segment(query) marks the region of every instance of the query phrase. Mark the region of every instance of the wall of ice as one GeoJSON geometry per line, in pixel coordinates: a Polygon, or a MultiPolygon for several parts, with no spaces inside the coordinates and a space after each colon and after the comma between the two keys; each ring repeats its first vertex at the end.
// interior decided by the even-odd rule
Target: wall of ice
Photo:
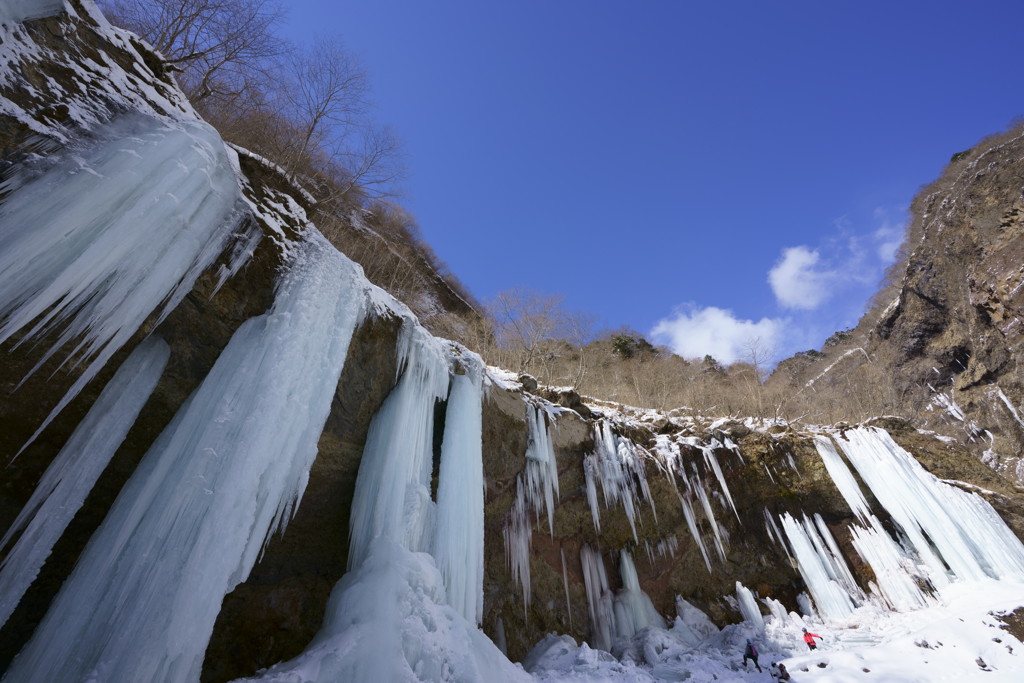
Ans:
{"type": "Polygon", "coordinates": [[[302,494],[355,326],[361,321],[367,301],[361,272],[315,232],[293,250],[293,260],[279,282],[273,310],[240,326],[206,378],[152,446],[92,538],[34,634],[8,671],[4,681],[79,680],[198,680],[204,654],[223,596],[248,575],[269,535],[284,526],[302,494]]]}
{"type": "MultiPolygon", "coordinates": [[[[819,437],[814,441],[819,454],[839,492],[859,521],[849,526],[854,549],[871,568],[875,578],[868,587],[873,599],[894,610],[911,610],[927,605],[929,591],[957,581],[1020,580],[1024,577],[1024,546],[983,497],[936,479],[882,429],[865,427],[819,437]],[[846,462],[848,460],[889,519],[887,526],[871,508],[863,491],[846,462]]],[[[869,598],[855,581],[830,531],[819,515],[799,520],[787,513],[779,518],[790,548],[819,612],[832,618],[842,618],[869,598]]]]}

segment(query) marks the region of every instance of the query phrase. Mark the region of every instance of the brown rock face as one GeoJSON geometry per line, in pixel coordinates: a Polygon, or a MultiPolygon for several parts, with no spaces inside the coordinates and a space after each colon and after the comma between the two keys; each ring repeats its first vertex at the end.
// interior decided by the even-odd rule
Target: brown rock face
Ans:
{"type": "Polygon", "coordinates": [[[1024,378],[1021,373],[1024,330],[1019,320],[1024,305],[1024,130],[1020,127],[983,141],[971,150],[956,155],[939,179],[921,191],[913,203],[904,256],[891,284],[879,297],[879,304],[835,344],[781,363],[776,382],[789,372],[794,391],[810,392],[809,379],[819,405],[831,404],[848,410],[847,419],[862,419],[872,414],[898,414],[921,426],[964,441],[975,457],[1023,482],[1024,468],[1019,455],[1024,447],[1024,378]]]}

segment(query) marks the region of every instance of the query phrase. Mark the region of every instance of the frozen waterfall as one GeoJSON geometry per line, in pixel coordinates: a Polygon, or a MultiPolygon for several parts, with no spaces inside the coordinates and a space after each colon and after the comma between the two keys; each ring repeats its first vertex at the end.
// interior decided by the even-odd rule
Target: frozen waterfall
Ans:
{"type": "Polygon", "coordinates": [[[21,536],[0,565],[0,625],[6,622],[57,542],[119,447],[160,378],[171,351],[162,339],[153,337],[140,344],[122,364],[46,471],[25,507],[0,541],[0,550],[6,547],[18,532],[21,536]]]}
{"type": "Polygon", "coordinates": [[[237,159],[208,124],[197,121],[170,121],[129,114],[96,131],[96,141],[41,168],[23,168],[2,186],[11,192],[0,209],[0,344],[23,331],[19,344],[51,333],[56,339],[35,368],[72,342],[65,358],[86,364],[85,370],[39,428],[32,440],[79,392],[155,310],[166,316],[191,289],[199,276],[226,250],[240,221],[242,203],[237,178],[237,159]]]}
{"type": "Polygon", "coordinates": [[[284,525],[302,494],[343,365],[352,332],[362,318],[366,300],[361,272],[315,232],[293,250],[293,262],[281,277],[272,311],[240,326],[206,378],[151,447],[86,548],[30,641],[10,666],[4,681],[198,681],[203,655],[224,595],[247,576],[269,535],[284,525]]]}
{"type": "MultiPolygon", "coordinates": [[[[1024,547],[984,498],[936,479],[882,429],[868,427],[846,430],[833,438],[895,526],[890,533],[871,510],[856,478],[830,439],[818,436],[814,442],[827,470],[847,504],[861,522],[849,525],[854,549],[871,568],[874,578],[869,588],[885,606],[901,611],[926,607],[929,598],[921,586],[940,588],[952,582],[994,579],[1019,581],[1024,578],[1024,547]]],[[[785,513],[780,519],[800,572],[821,614],[834,618],[844,617],[867,598],[858,587],[829,530],[819,516],[799,521],[785,513]]]]}

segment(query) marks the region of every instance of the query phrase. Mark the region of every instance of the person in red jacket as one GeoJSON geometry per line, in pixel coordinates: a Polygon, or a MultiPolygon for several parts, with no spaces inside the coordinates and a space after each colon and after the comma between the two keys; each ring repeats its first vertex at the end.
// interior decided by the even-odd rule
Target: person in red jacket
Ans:
{"type": "Polygon", "coordinates": [[[808,646],[810,650],[815,650],[817,646],[813,639],[816,638],[824,640],[821,636],[810,632],[805,628],[803,628],[803,638],[805,642],[808,646]]]}

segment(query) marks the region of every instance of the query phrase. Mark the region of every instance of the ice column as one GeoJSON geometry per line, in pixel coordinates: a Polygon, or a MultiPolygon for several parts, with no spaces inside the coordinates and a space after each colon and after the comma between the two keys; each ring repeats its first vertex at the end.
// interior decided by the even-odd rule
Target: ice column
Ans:
{"type": "Polygon", "coordinates": [[[765,625],[763,616],[751,591],[744,586],[741,582],[736,581],[736,594],[739,605],[740,611],[744,619],[754,625],[758,630],[763,632],[765,625]]]}
{"type": "Polygon", "coordinates": [[[479,624],[482,618],[483,598],[484,544],[482,442],[482,367],[473,367],[465,374],[454,376],[448,401],[443,438],[437,497],[437,512],[432,553],[443,578],[449,603],[471,623],[479,624]]]}
{"type": "Polygon", "coordinates": [[[374,538],[385,537],[412,551],[429,550],[432,506],[430,491],[435,403],[447,396],[449,384],[449,361],[443,345],[412,320],[407,320],[402,330],[400,355],[404,363],[404,373],[372,420],[358,474],[351,509],[348,566],[350,570],[359,566],[367,557],[374,538]]]}
{"type": "Polygon", "coordinates": [[[228,247],[241,217],[242,202],[235,171],[235,159],[211,127],[199,121],[165,121],[134,114],[113,122],[98,132],[99,141],[31,178],[26,172],[6,184],[12,192],[0,209],[0,344],[24,329],[23,342],[52,332],[57,338],[36,368],[66,345],[75,344],[66,355],[88,365],[32,438],[78,393],[155,309],[166,315],[192,288],[196,280],[228,247]]]}
{"type": "Polygon", "coordinates": [[[633,558],[624,548],[620,553],[620,571],[623,587],[616,595],[614,604],[615,628],[617,635],[621,637],[631,637],[644,628],[652,626],[662,629],[666,628],[665,621],[657,611],[648,595],[641,589],[633,558]]]}
{"type": "Polygon", "coordinates": [[[361,272],[316,233],[294,249],[292,264],[280,278],[272,311],[240,326],[206,378],[158,438],[116,500],[28,644],[12,663],[4,681],[198,681],[206,646],[224,595],[247,576],[268,536],[286,523],[306,484],[354,328],[362,318],[366,299],[361,272]]]}
{"type": "Polygon", "coordinates": [[[0,566],[0,625],[6,622],[71,520],[80,508],[97,480],[124,439],[161,376],[171,351],[162,339],[152,337],[140,344],[124,362],[103,390],[87,414],[47,469],[30,499],[0,542],[0,550],[7,546],[18,532],[23,532],[0,566]]]}

